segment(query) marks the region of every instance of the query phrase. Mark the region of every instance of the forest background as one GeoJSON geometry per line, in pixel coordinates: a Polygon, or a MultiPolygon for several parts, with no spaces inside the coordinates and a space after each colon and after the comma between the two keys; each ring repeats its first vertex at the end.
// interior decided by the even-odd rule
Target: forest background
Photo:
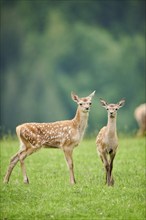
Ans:
{"type": "Polygon", "coordinates": [[[145,102],[145,25],[145,0],[108,0],[87,1],[48,0],[0,0],[1,12],[1,34],[0,42],[1,50],[0,57],[1,65],[0,74],[1,80],[0,88],[1,100],[0,135],[10,132],[14,134],[16,125],[26,122],[49,122],[59,120],[69,119],[74,116],[76,109],[76,105],[71,99],[71,91],[77,93],[80,97],[89,95],[92,91],[96,90],[96,94],[93,101],[93,105],[90,113],[87,134],[94,134],[106,123],[107,119],[106,112],[100,105],[99,98],[101,97],[109,102],[117,103],[121,98],[126,98],[126,104],[118,113],[118,130],[122,133],[135,133],[137,129],[137,125],[134,116],[134,109],[140,104],[145,102]]]}

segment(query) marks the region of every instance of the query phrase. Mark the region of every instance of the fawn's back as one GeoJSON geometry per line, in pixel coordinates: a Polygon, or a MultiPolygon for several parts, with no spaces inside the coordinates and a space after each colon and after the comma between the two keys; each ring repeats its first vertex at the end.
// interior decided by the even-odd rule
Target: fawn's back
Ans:
{"type": "Polygon", "coordinates": [[[29,123],[23,124],[17,127],[17,130],[19,130],[20,137],[25,139],[26,141],[30,143],[32,147],[37,148],[42,147],[40,146],[47,147],[52,147],[57,148],[61,147],[65,145],[66,146],[70,145],[75,142],[76,142],[75,145],[77,145],[79,141],[80,138],[75,126],[71,121],[59,121],[61,122],[45,123],[29,123]]]}

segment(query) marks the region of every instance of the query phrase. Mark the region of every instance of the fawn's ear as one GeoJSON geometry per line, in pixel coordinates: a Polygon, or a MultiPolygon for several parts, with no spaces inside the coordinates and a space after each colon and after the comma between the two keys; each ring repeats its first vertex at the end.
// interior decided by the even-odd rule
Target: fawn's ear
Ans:
{"type": "Polygon", "coordinates": [[[118,105],[120,109],[123,105],[124,107],[125,101],[125,99],[121,99],[118,104],[118,105]]]}
{"type": "Polygon", "coordinates": [[[108,104],[106,101],[101,98],[100,99],[101,105],[104,107],[106,107],[108,104]]]}
{"type": "Polygon", "coordinates": [[[91,93],[88,97],[92,98],[94,95],[96,91],[95,91],[91,93]]]}
{"type": "Polygon", "coordinates": [[[73,92],[71,92],[71,96],[73,100],[74,101],[78,103],[79,101],[79,97],[73,92]]]}

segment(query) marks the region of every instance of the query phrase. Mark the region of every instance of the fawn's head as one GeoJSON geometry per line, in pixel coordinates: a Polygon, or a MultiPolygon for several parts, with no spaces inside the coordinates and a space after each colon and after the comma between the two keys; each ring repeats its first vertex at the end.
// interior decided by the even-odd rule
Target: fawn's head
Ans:
{"type": "Polygon", "coordinates": [[[109,104],[104,100],[100,98],[101,105],[107,110],[109,118],[110,117],[111,118],[115,118],[117,114],[117,110],[123,106],[125,102],[125,99],[120,100],[117,104],[109,104]]]}
{"type": "Polygon", "coordinates": [[[71,96],[73,100],[74,101],[78,104],[79,108],[82,112],[86,113],[90,111],[90,108],[92,103],[92,99],[95,93],[95,91],[93,92],[88,96],[83,98],[79,98],[76,94],[72,92],[71,95],[71,96]]]}

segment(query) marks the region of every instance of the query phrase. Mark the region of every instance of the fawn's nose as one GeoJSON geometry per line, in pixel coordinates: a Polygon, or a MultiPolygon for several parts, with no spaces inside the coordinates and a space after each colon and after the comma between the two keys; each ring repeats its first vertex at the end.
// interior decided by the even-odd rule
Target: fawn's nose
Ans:
{"type": "Polygon", "coordinates": [[[89,110],[89,107],[87,107],[86,110],[89,110]]]}

